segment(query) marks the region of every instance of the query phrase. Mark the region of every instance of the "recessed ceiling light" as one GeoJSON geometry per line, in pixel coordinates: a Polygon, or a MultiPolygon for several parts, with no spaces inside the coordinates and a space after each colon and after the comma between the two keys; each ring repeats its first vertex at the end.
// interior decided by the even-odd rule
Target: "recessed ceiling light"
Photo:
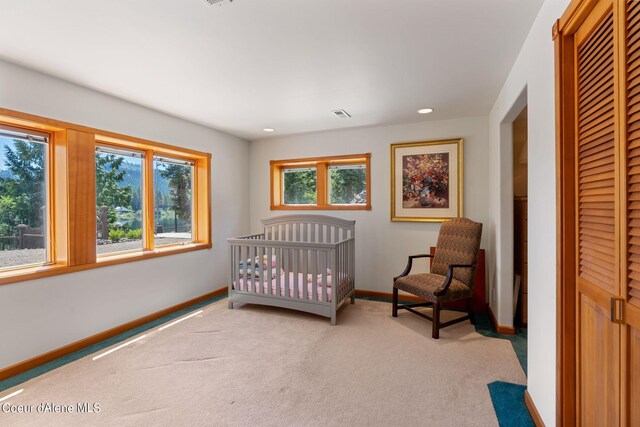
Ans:
{"type": "Polygon", "coordinates": [[[427,114],[433,112],[433,109],[431,108],[425,108],[418,110],[418,113],[421,114],[427,114]]]}
{"type": "Polygon", "coordinates": [[[263,128],[263,131],[266,132],[273,132],[276,130],[272,128],[263,128]]]}

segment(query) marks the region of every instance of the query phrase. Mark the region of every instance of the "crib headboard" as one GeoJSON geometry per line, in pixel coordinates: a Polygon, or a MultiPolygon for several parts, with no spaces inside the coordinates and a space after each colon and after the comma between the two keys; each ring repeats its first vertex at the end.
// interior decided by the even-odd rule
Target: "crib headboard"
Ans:
{"type": "Polygon", "coordinates": [[[355,238],[355,221],[323,215],[286,215],[274,217],[262,220],[266,240],[274,240],[295,241],[313,243],[336,243],[351,238],[355,238]]]}

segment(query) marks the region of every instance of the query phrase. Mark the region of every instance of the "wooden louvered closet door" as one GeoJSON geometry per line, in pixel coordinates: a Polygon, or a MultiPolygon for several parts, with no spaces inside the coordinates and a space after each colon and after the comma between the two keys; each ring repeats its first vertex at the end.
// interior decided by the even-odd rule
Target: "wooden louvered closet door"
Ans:
{"type": "Polygon", "coordinates": [[[620,426],[620,326],[610,320],[610,299],[618,294],[620,284],[618,247],[619,241],[616,230],[616,217],[619,211],[617,170],[619,161],[619,141],[615,117],[617,112],[616,101],[617,80],[615,76],[613,2],[609,0],[599,2],[575,35],[575,61],[577,145],[576,217],[577,313],[576,325],[577,399],[577,426],[620,426]]]}
{"type": "Polygon", "coordinates": [[[558,375],[558,425],[640,427],[640,0],[573,0],[554,28],[556,52],[558,142],[559,248],[558,375]]]}
{"type": "Polygon", "coordinates": [[[627,425],[640,426],[640,1],[625,1],[623,16],[626,28],[624,36],[624,68],[625,97],[624,101],[625,115],[624,127],[626,144],[624,151],[626,163],[626,223],[626,247],[624,252],[627,267],[621,294],[623,304],[622,321],[622,367],[621,378],[623,386],[622,393],[622,416],[627,425]]]}

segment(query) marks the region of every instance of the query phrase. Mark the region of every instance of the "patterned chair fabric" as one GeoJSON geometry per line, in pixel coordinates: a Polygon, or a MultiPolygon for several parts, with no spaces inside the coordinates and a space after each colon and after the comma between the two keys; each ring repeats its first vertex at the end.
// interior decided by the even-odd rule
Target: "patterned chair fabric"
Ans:
{"type": "MultiPolygon", "coordinates": [[[[475,222],[466,218],[457,218],[450,221],[443,223],[440,230],[432,266],[431,273],[443,276],[447,276],[448,266],[451,264],[476,264],[481,240],[482,228],[482,223],[475,222]]],[[[471,288],[473,287],[474,270],[467,268],[459,268],[454,270],[453,278],[461,282],[471,288]]]]}
{"type": "Polygon", "coordinates": [[[435,292],[442,287],[445,277],[440,275],[432,274],[414,274],[407,276],[401,277],[394,283],[394,287],[418,296],[432,302],[441,302],[469,298],[473,296],[473,289],[453,278],[452,282],[445,295],[440,296],[436,296],[435,292]]]}
{"type": "Polygon", "coordinates": [[[394,283],[395,288],[411,293],[433,302],[442,302],[473,297],[473,285],[475,269],[471,268],[454,268],[453,280],[446,294],[438,297],[434,293],[443,286],[450,264],[463,264],[468,265],[476,263],[480,245],[482,229],[482,224],[463,218],[457,218],[442,224],[438,239],[431,269],[431,273],[423,274],[411,274],[397,279],[394,283]]]}

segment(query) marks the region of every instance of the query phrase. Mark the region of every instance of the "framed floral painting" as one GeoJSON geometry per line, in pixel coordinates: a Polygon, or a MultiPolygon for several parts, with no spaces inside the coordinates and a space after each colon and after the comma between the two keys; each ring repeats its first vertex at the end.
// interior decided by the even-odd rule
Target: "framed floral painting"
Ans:
{"type": "Polygon", "coordinates": [[[391,144],[391,221],[440,222],[453,218],[462,216],[463,144],[463,138],[458,139],[391,144]]]}

